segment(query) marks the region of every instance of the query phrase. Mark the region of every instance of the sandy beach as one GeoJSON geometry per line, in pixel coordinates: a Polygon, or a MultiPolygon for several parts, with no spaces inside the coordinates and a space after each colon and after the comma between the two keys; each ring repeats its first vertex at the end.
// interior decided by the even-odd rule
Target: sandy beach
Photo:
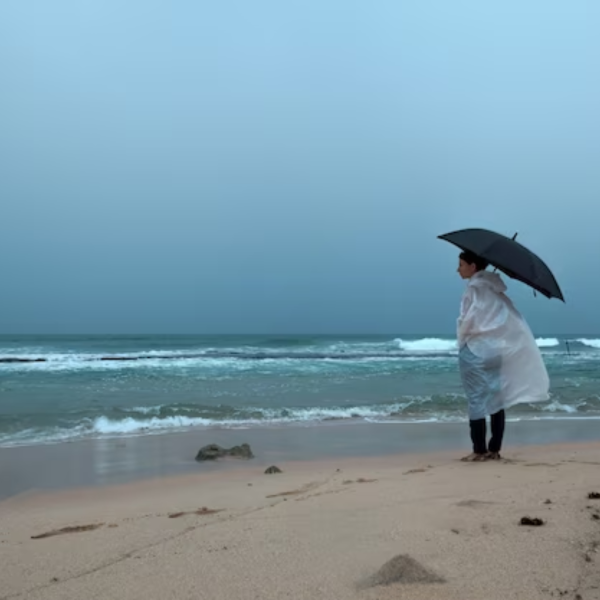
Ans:
{"type": "Polygon", "coordinates": [[[315,461],[278,461],[282,474],[265,474],[264,462],[228,462],[229,467],[114,485],[17,494],[0,503],[0,598],[55,599],[228,599],[366,599],[477,599],[600,598],[600,500],[588,496],[600,490],[600,442],[511,447],[502,462],[460,463],[461,452],[407,453],[401,455],[329,458],[315,461]],[[542,519],[543,525],[521,525],[521,518],[542,519]]]}

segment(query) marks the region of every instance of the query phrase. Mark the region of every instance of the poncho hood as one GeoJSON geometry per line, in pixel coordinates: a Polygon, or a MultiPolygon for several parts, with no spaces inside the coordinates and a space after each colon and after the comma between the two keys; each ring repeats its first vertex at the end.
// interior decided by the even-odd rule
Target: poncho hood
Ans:
{"type": "Polygon", "coordinates": [[[469,286],[480,288],[487,288],[496,293],[503,293],[508,289],[499,275],[497,273],[484,270],[478,272],[469,279],[469,286]]]}

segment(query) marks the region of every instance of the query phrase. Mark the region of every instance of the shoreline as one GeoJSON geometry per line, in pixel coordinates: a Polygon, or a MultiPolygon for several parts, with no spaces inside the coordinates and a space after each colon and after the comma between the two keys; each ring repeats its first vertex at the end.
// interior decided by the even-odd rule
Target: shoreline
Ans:
{"type": "MultiPolygon", "coordinates": [[[[0,448],[0,500],[35,490],[46,491],[92,487],[96,488],[175,476],[240,470],[264,469],[274,463],[317,463],[323,461],[358,460],[370,458],[451,452],[455,457],[469,452],[470,442],[467,423],[412,423],[348,423],[330,422],[312,426],[272,426],[243,429],[201,428],[184,432],[116,438],[80,440],[62,443],[0,448]],[[255,458],[245,461],[232,459],[199,463],[194,460],[199,448],[212,443],[227,447],[249,442],[255,458]]],[[[595,419],[571,419],[567,418],[532,421],[507,421],[503,454],[509,456],[521,447],[559,444],[600,442],[600,430],[595,419]]]]}
{"type": "MultiPolygon", "coordinates": [[[[18,441],[8,440],[0,441],[0,450],[6,449],[50,446],[64,444],[119,441],[152,436],[169,436],[193,433],[219,431],[236,431],[280,429],[357,426],[388,426],[399,425],[403,426],[424,425],[455,425],[465,423],[466,415],[444,418],[430,417],[401,419],[392,417],[382,417],[376,418],[360,416],[346,417],[332,417],[312,420],[308,419],[304,420],[268,419],[257,421],[215,421],[209,424],[192,424],[177,426],[169,426],[162,428],[142,427],[128,432],[94,433],[55,437],[40,437],[18,441]]],[[[525,423],[579,421],[600,421],[600,413],[580,414],[560,413],[560,416],[546,416],[530,413],[514,414],[514,410],[512,416],[506,419],[506,423],[525,423]]]]}

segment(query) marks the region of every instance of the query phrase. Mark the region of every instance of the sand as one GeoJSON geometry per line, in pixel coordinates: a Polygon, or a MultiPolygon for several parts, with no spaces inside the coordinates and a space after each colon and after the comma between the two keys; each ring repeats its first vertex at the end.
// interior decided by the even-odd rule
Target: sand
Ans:
{"type": "Polygon", "coordinates": [[[0,503],[0,599],[57,600],[105,599],[142,600],[175,598],[183,600],[384,599],[533,600],[544,598],[600,599],[600,499],[588,498],[589,492],[600,492],[600,443],[521,447],[507,452],[505,461],[461,464],[456,453],[443,453],[276,463],[284,472],[266,475],[264,465],[247,464],[222,471],[205,471],[199,464],[198,473],[118,485],[16,495],[0,503]],[[523,516],[544,521],[542,526],[520,525],[523,516]]]}

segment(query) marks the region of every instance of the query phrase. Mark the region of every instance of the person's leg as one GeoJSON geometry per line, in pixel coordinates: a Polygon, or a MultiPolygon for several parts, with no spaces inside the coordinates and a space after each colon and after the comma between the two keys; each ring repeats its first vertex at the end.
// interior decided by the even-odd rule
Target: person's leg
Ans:
{"type": "Polygon", "coordinates": [[[486,418],[474,420],[470,420],[470,428],[471,438],[473,445],[473,454],[485,454],[487,450],[486,445],[486,418]]]}
{"type": "Polygon", "coordinates": [[[500,452],[502,444],[505,426],[505,410],[501,410],[491,416],[491,428],[492,436],[489,445],[489,450],[490,458],[500,458],[500,452]]]}
{"type": "Polygon", "coordinates": [[[487,455],[486,448],[486,418],[481,419],[471,420],[469,422],[473,450],[471,454],[462,458],[461,460],[467,462],[486,460],[487,455]]]}
{"type": "Polygon", "coordinates": [[[469,455],[462,458],[463,461],[471,461],[484,460],[487,452],[486,445],[486,424],[485,415],[486,381],[482,360],[474,355],[465,345],[459,352],[459,363],[461,379],[467,396],[470,431],[473,448],[473,452],[469,455]]]}

